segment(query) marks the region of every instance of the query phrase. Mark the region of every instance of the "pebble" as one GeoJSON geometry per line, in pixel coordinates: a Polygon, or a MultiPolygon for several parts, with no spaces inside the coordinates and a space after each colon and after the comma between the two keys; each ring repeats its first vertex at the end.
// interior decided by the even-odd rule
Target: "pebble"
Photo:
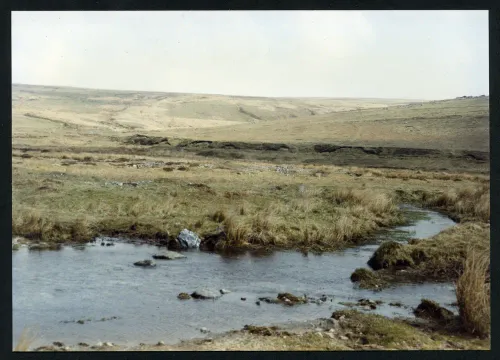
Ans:
{"type": "Polygon", "coordinates": [[[260,301],[258,301],[257,300],[256,305],[259,305],[260,307],[260,301]]]}
{"type": "Polygon", "coordinates": [[[241,299],[242,301],[246,301],[246,298],[242,297],[241,299]]]}
{"type": "Polygon", "coordinates": [[[157,344],[157,346],[161,346],[165,345],[164,341],[159,341],[157,344]]]}
{"type": "Polygon", "coordinates": [[[200,331],[203,333],[208,333],[209,331],[206,327],[202,327],[201,329],[200,327],[200,331]]]}

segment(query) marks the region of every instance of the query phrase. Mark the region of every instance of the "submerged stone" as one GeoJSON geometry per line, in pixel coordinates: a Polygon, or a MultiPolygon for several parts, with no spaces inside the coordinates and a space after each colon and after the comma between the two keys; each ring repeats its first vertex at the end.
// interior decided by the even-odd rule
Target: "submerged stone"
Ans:
{"type": "Polygon", "coordinates": [[[144,260],[133,263],[135,266],[148,267],[152,267],[156,266],[156,263],[154,261],[150,260],[144,260]]]}
{"type": "Polygon", "coordinates": [[[185,258],[187,257],[179,253],[172,251],[166,251],[158,254],[154,254],[152,257],[155,259],[167,260],[171,260],[185,258]]]}
{"type": "Polygon", "coordinates": [[[196,299],[217,299],[222,296],[221,295],[220,292],[218,292],[206,289],[201,289],[192,293],[191,296],[192,297],[196,299]]]}

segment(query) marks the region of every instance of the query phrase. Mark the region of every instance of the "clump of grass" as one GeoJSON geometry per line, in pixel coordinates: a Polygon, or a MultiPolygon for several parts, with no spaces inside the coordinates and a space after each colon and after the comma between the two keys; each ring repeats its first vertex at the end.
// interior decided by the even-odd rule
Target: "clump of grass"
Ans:
{"type": "Polygon", "coordinates": [[[377,270],[393,267],[406,267],[414,265],[414,262],[411,256],[406,249],[405,245],[394,241],[389,241],[383,243],[375,252],[369,260],[368,264],[372,269],[377,270]]]}
{"type": "Polygon", "coordinates": [[[379,315],[369,314],[371,315],[363,314],[355,310],[340,310],[333,313],[331,318],[338,319],[344,317],[342,328],[347,328],[352,331],[350,337],[352,341],[361,341],[366,344],[374,344],[381,345],[387,348],[400,347],[402,342],[407,343],[407,346],[417,346],[417,344],[422,344],[426,342],[427,338],[423,333],[415,329],[410,326],[399,321],[389,319],[379,315]]]}
{"type": "Polygon", "coordinates": [[[358,268],[352,273],[350,278],[353,283],[359,283],[360,288],[367,289],[380,289],[383,284],[383,282],[378,275],[378,274],[365,268],[358,268]]]}
{"type": "Polygon", "coordinates": [[[75,241],[77,242],[88,241],[94,234],[92,227],[89,223],[81,219],[78,219],[74,222],[65,222],[53,220],[42,216],[36,212],[31,211],[19,215],[13,219],[13,234],[19,235],[29,239],[34,240],[53,242],[60,242],[75,241]]]}
{"type": "Polygon", "coordinates": [[[228,217],[227,213],[223,210],[217,210],[212,214],[211,218],[214,222],[221,223],[227,219],[228,217]]]}
{"type": "Polygon", "coordinates": [[[458,190],[453,188],[446,191],[433,193],[424,191],[416,191],[409,196],[406,194],[399,194],[409,198],[410,196],[411,200],[419,202],[426,206],[446,211],[462,222],[471,221],[475,221],[490,222],[490,187],[488,183],[477,187],[469,187],[458,190]]]}
{"type": "Polygon", "coordinates": [[[377,270],[386,268],[393,269],[400,267],[410,267],[413,275],[419,274],[426,278],[455,280],[463,271],[468,247],[480,252],[489,253],[489,225],[482,223],[465,223],[445,230],[428,239],[412,242],[406,245],[394,242],[383,243],[376,251],[368,263],[373,269],[377,270]]]}
{"type": "Polygon", "coordinates": [[[24,352],[29,351],[35,341],[37,337],[35,333],[30,329],[26,328],[24,328],[20,335],[18,340],[15,346],[14,347],[13,351],[20,352],[24,352]]]}
{"type": "Polygon", "coordinates": [[[447,309],[442,307],[437,303],[431,300],[427,299],[422,299],[420,304],[418,306],[414,311],[415,316],[429,319],[433,319],[442,322],[448,322],[454,319],[455,317],[452,312],[447,309]]]}
{"type": "Polygon", "coordinates": [[[489,268],[490,264],[490,258],[489,253],[484,251],[480,252],[469,250],[466,257],[463,271],[456,284],[456,292],[460,318],[463,328],[470,333],[484,337],[490,334],[491,319],[490,296],[489,268]]]}
{"type": "Polygon", "coordinates": [[[221,250],[230,248],[235,247],[244,247],[248,245],[247,238],[248,240],[249,229],[244,225],[236,222],[235,217],[226,217],[222,222],[224,229],[225,237],[225,241],[219,241],[216,245],[217,250],[221,250]]]}

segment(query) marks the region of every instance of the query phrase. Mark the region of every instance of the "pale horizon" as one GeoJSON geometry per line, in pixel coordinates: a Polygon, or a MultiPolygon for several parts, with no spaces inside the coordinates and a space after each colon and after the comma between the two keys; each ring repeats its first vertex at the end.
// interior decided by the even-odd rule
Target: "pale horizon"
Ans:
{"type": "Polygon", "coordinates": [[[117,91],[132,91],[282,98],[344,98],[438,100],[467,96],[489,95],[488,11],[454,11],[198,11],[116,12],[12,12],[12,84],[19,84],[117,91]]]}

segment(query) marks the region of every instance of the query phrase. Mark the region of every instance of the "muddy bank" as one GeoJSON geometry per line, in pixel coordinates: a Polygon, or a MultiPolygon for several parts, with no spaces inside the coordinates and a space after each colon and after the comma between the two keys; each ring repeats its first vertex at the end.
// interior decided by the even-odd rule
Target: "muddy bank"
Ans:
{"type": "Polygon", "coordinates": [[[246,325],[239,330],[235,330],[180,342],[172,345],[167,345],[161,341],[130,346],[108,342],[92,344],[82,343],[68,346],[61,342],[35,348],[34,351],[192,351],[261,350],[287,351],[294,350],[340,350],[344,351],[355,350],[387,350],[391,349],[412,350],[488,350],[491,345],[489,339],[479,339],[461,333],[452,325],[444,326],[429,320],[400,319],[392,320],[381,316],[361,313],[357,311],[334,311],[330,317],[320,318],[298,322],[297,321],[265,326],[246,325]]]}

